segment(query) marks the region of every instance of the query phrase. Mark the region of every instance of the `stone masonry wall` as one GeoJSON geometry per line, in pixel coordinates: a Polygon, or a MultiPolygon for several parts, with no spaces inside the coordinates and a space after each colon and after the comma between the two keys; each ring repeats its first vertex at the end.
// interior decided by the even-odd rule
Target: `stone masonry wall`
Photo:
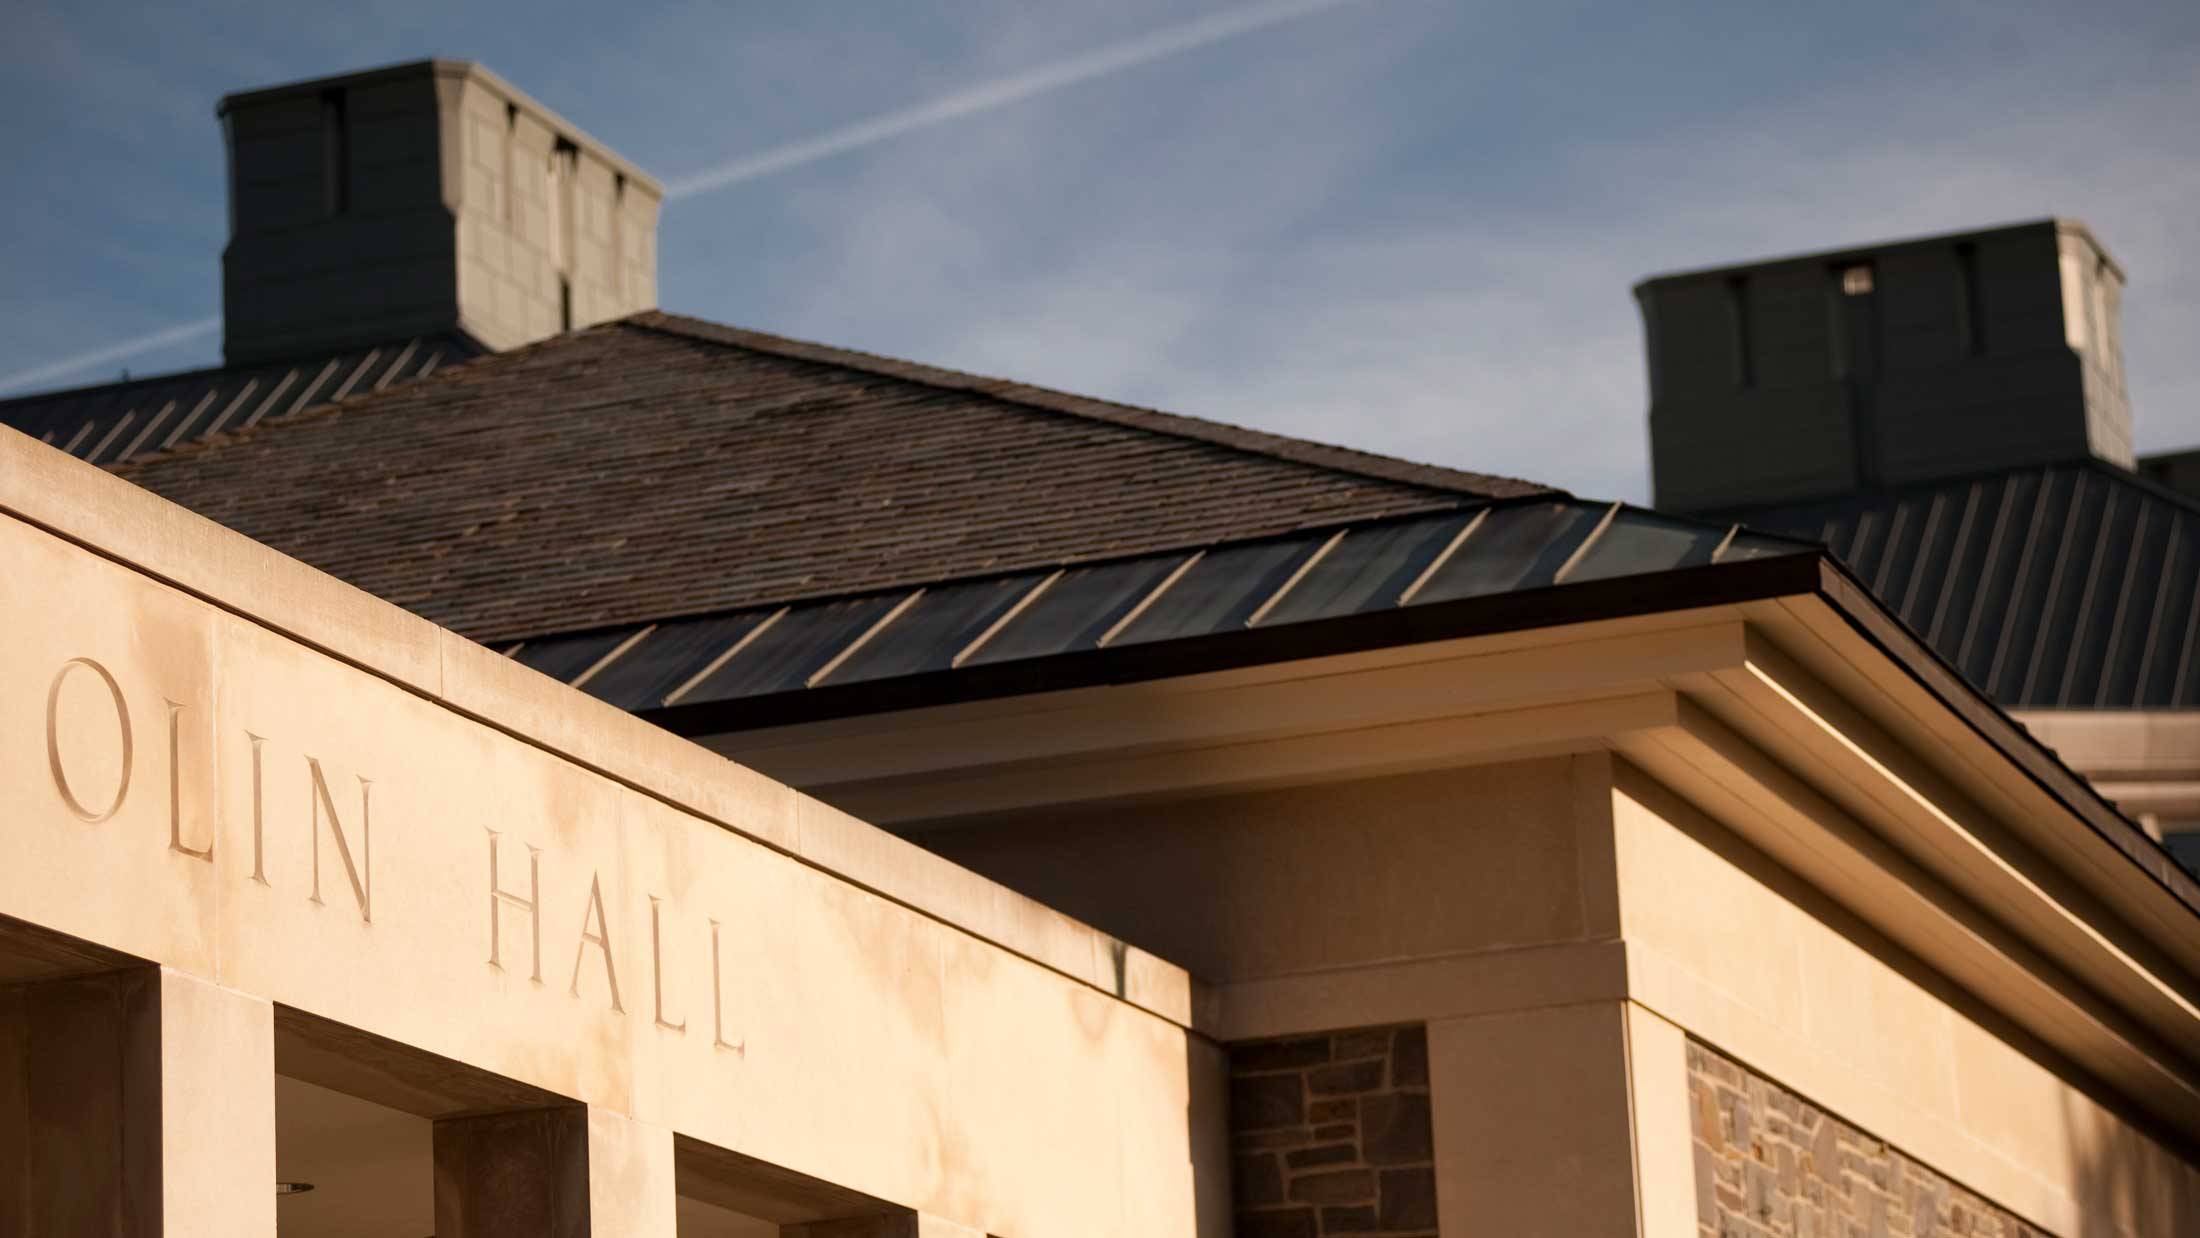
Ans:
{"type": "Polygon", "coordinates": [[[1237,1238],[1335,1238],[1344,1234],[1431,1238],[1437,1229],[1425,1026],[1412,1025],[1231,1045],[1230,1050],[1233,1181],[1237,1238]]]}
{"type": "Polygon", "coordinates": [[[2045,1238],[2039,1231],[1913,1160],[1702,1045],[1690,1041],[1688,1055],[1699,1231],[1705,1238],[2045,1238]]]}

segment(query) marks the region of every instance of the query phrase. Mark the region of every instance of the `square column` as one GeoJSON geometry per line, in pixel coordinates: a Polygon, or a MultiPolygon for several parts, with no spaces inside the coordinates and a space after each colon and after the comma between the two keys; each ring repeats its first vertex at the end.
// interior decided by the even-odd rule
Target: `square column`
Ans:
{"type": "Polygon", "coordinates": [[[1428,1027],[1438,1210],[1442,1238],[1478,1238],[1483,1235],[1565,1235],[1583,1238],[1696,1238],[1684,1036],[1676,1027],[1627,1001],[1599,1001],[1435,1022],[1428,1027]]]}
{"type": "Polygon", "coordinates": [[[0,987],[0,1233],[38,1234],[45,1238],[272,1238],[276,1232],[273,1024],[270,1004],[167,969],[148,968],[0,987]]]}
{"type": "Polygon", "coordinates": [[[672,1135],[610,1111],[577,1105],[437,1120],[433,1132],[436,1238],[676,1238],[676,1191],[672,1135]]]}

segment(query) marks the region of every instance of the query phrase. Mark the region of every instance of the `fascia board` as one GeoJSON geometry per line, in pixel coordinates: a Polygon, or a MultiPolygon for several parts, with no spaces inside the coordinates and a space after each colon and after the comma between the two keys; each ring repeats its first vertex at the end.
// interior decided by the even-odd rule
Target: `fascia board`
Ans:
{"type": "Polygon", "coordinates": [[[2200,976],[2200,924],[2191,905],[2170,886],[2194,884],[2136,825],[2115,816],[2074,773],[2078,796],[2095,796],[2092,806],[2074,802],[2010,756],[2001,744],[1914,675],[1893,673],[1880,639],[1856,626],[1853,609],[1825,596],[1781,598],[1749,609],[1750,625],[1851,709],[1873,721],[1897,746],[1913,754],[1930,754],[1933,772],[2077,881],[2189,975],[2200,976]],[[2131,835],[2120,844],[2108,834],[2112,830],[2131,835]]]}
{"type": "Polygon", "coordinates": [[[1759,638],[1746,665],[1700,678],[1689,686],[1692,706],[1748,739],[1850,820],[1863,824],[1930,880],[1995,920],[2066,976],[2132,1014],[2176,1056],[2181,1045],[2187,1068],[2200,1073],[2200,983],[2055,864],[1941,778],[1916,753],[1896,743],[1759,638]]]}
{"type": "Polygon", "coordinates": [[[1620,737],[1616,751],[1900,947],[2010,1021],[2189,1139],[2200,1137],[2200,1078],[2163,1039],[2078,981],[2066,968],[1994,918],[1708,712],[1684,701],[1679,724],[1620,737]]]}

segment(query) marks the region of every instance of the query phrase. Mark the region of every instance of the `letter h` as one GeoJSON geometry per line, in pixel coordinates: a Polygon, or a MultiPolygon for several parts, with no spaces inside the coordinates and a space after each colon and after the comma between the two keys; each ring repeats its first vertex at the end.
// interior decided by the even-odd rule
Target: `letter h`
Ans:
{"type": "Polygon", "coordinates": [[[524,899],[500,887],[499,831],[487,830],[489,841],[490,885],[490,927],[491,947],[488,960],[490,966],[501,969],[501,907],[507,903],[528,913],[531,927],[532,962],[531,980],[539,985],[542,981],[541,965],[540,928],[539,849],[528,844],[530,876],[530,895],[524,899]]]}

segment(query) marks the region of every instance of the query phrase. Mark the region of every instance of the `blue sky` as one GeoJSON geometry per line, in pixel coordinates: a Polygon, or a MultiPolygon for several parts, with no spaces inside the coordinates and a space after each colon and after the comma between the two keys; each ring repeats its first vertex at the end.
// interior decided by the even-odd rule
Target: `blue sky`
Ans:
{"type": "MultiPolygon", "coordinates": [[[[2085,218],[2128,269],[2127,352],[2142,451],[2200,442],[2200,4],[1473,4],[1447,0],[1344,0],[1329,7],[670,203],[662,223],[660,300],[675,311],[1618,497],[1647,495],[1645,397],[1631,282],[1665,269],[2056,214],[2085,218]]],[[[42,4],[15,0],[0,19],[0,97],[12,219],[0,233],[0,376],[218,315],[225,207],[216,100],[227,91],[432,54],[480,60],[667,182],[1246,6],[1243,2],[674,4],[42,4]]],[[[219,341],[207,333],[44,381],[59,386],[213,362],[219,341]]]]}

